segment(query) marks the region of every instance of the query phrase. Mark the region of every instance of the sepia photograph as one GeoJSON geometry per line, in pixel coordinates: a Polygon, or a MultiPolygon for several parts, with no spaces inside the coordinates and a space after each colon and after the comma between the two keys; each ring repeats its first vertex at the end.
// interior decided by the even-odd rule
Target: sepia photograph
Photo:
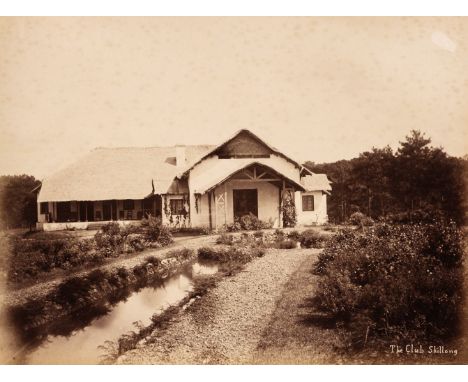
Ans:
{"type": "Polygon", "coordinates": [[[51,17],[0,17],[0,365],[468,365],[467,229],[468,127],[468,19],[464,17],[51,17]]]}

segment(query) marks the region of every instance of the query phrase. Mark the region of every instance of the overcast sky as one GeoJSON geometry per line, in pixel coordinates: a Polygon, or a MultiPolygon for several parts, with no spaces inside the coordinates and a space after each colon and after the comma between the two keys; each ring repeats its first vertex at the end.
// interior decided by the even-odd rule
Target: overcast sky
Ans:
{"type": "Polygon", "coordinates": [[[68,164],[96,146],[163,146],[177,144],[215,144],[242,128],[250,129],[281,150],[300,161],[310,160],[320,162],[351,158],[374,146],[397,145],[411,129],[420,129],[431,137],[435,146],[443,146],[450,155],[461,156],[468,152],[468,18],[301,18],[0,18],[0,174],[26,173],[42,178],[68,164]]]}

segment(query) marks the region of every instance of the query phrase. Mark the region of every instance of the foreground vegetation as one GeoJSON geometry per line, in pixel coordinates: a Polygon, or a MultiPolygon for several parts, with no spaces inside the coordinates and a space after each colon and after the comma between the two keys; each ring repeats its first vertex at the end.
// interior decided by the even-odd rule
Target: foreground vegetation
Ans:
{"type": "Polygon", "coordinates": [[[121,267],[109,270],[94,270],[84,275],[70,277],[62,282],[45,296],[39,299],[32,297],[25,304],[9,307],[9,314],[15,324],[20,330],[20,335],[27,343],[35,339],[39,341],[49,334],[60,334],[64,327],[68,330],[75,327],[81,328],[98,315],[106,313],[109,308],[134,292],[148,285],[157,285],[171,275],[181,271],[182,267],[195,260],[195,251],[183,248],[167,252],[165,259],[161,260],[153,256],[149,256],[140,263],[132,268],[121,267]],[[67,326],[63,322],[68,322],[67,326]]]}
{"type": "Polygon", "coordinates": [[[136,330],[124,334],[116,341],[109,341],[102,347],[105,352],[102,363],[112,363],[121,355],[128,351],[136,348],[137,344],[149,336],[157,329],[160,335],[164,329],[167,328],[171,320],[182,311],[189,310],[203,309],[203,300],[201,299],[210,289],[214,288],[221,279],[235,275],[243,269],[246,264],[259,257],[263,257],[265,253],[265,248],[256,241],[252,239],[253,235],[244,234],[238,239],[231,235],[224,234],[219,237],[217,241],[217,245],[198,248],[197,256],[200,263],[218,264],[218,272],[212,275],[198,276],[194,278],[194,288],[177,304],[168,308],[161,313],[157,313],[151,317],[151,323],[145,327],[136,322],[136,330]],[[229,244],[227,246],[224,241],[228,237],[229,244]],[[231,245],[236,241],[237,245],[231,245]]]}
{"type": "Polygon", "coordinates": [[[343,339],[349,349],[375,348],[388,350],[389,344],[441,344],[457,335],[460,327],[463,286],[463,233],[452,223],[434,222],[430,224],[400,225],[381,224],[361,230],[343,230],[328,241],[315,266],[315,273],[321,276],[314,299],[316,308],[338,323],[342,329],[343,339]]]}
{"type": "Polygon", "coordinates": [[[104,226],[91,238],[81,238],[74,236],[57,238],[52,234],[48,236],[40,235],[37,239],[34,234],[21,237],[14,235],[10,237],[11,252],[8,264],[4,264],[8,270],[8,281],[12,284],[23,283],[56,270],[68,271],[76,269],[99,265],[111,258],[117,258],[124,255],[142,251],[146,248],[157,248],[167,246],[173,242],[172,235],[169,229],[158,219],[151,217],[142,221],[142,225],[122,227],[116,222],[109,223],[104,226]]]}

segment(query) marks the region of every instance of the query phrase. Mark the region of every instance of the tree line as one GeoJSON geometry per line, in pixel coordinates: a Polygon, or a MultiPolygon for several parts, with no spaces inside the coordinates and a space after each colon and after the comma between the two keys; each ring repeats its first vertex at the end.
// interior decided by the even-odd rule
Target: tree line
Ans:
{"type": "Polygon", "coordinates": [[[332,182],[332,191],[328,201],[328,209],[329,221],[337,223],[346,222],[352,213],[361,212],[374,219],[386,217],[396,220],[412,222],[422,217],[442,216],[453,220],[459,224],[464,222],[466,209],[465,186],[468,175],[468,157],[460,158],[449,156],[442,148],[430,146],[431,140],[418,130],[412,130],[395,152],[388,146],[381,148],[373,148],[350,160],[341,160],[336,162],[318,164],[308,161],[304,165],[315,173],[325,173],[332,182]]]}

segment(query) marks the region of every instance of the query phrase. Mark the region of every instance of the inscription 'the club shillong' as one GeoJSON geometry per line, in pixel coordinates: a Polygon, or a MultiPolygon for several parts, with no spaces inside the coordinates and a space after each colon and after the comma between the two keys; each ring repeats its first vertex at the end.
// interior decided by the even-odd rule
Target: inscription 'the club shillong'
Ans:
{"type": "Polygon", "coordinates": [[[458,353],[458,349],[451,349],[444,346],[436,346],[432,345],[424,347],[425,346],[419,345],[408,344],[404,346],[396,345],[390,345],[390,352],[394,354],[400,354],[404,353],[409,354],[452,354],[456,356],[458,353]]]}

